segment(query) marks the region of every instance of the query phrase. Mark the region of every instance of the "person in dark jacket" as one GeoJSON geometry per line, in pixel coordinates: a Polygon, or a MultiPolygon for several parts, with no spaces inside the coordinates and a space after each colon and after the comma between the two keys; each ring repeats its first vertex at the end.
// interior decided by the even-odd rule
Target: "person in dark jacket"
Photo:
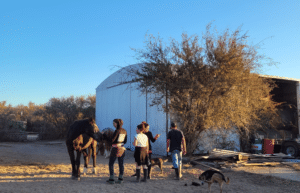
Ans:
{"type": "Polygon", "coordinates": [[[114,176],[114,163],[118,157],[119,171],[119,177],[117,183],[122,183],[123,181],[124,167],[124,160],[126,147],[125,149],[124,144],[126,144],[127,140],[127,134],[126,130],[122,128],[123,123],[122,119],[114,119],[113,122],[113,124],[116,129],[113,135],[111,140],[112,142],[112,146],[111,153],[109,161],[109,168],[110,176],[109,180],[107,180],[108,183],[113,184],[115,183],[114,176]]]}
{"type": "Polygon", "coordinates": [[[182,176],[181,172],[182,164],[182,154],[186,155],[186,144],[185,139],[183,134],[179,129],[178,131],[176,123],[171,123],[171,132],[170,130],[167,136],[167,152],[171,152],[172,154],[172,162],[175,169],[175,173],[176,177],[175,179],[179,180],[182,176]]]}
{"type": "MultiPolygon", "coordinates": [[[[149,131],[150,127],[150,125],[148,123],[144,122],[141,123],[145,125],[145,127],[144,134],[147,135],[149,144],[148,143],[149,147],[148,157],[151,161],[152,153],[152,147],[150,141],[153,143],[159,138],[160,134],[156,134],[156,135],[154,138],[151,131],[149,131]]],[[[151,165],[148,165],[148,179],[152,178],[150,177],[151,175],[150,176],[151,172],[151,165]]]]}

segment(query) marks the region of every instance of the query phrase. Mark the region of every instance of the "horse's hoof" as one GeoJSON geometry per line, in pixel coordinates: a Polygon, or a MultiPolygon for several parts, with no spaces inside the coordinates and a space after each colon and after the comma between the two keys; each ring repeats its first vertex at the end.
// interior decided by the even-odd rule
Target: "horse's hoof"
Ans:
{"type": "Polygon", "coordinates": [[[80,176],[72,175],[71,178],[72,180],[76,180],[80,181],[80,176]]]}
{"type": "Polygon", "coordinates": [[[85,167],[84,167],[83,172],[84,176],[87,172],[87,168],[85,167]]]}
{"type": "Polygon", "coordinates": [[[93,174],[97,174],[97,171],[95,167],[93,170],[93,174]]]}
{"type": "Polygon", "coordinates": [[[72,179],[75,180],[80,181],[80,177],[72,176],[72,179]]]}

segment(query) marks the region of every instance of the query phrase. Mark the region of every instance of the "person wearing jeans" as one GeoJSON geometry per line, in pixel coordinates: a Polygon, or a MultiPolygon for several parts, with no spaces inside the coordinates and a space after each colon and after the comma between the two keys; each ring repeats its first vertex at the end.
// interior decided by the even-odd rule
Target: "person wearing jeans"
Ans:
{"type": "Polygon", "coordinates": [[[126,144],[127,140],[127,134],[126,130],[122,128],[123,123],[122,119],[114,119],[113,122],[113,124],[116,129],[111,140],[112,142],[112,146],[111,153],[109,161],[109,168],[110,176],[109,180],[107,180],[108,183],[113,184],[115,183],[114,177],[114,163],[118,157],[119,171],[119,177],[117,182],[116,183],[122,183],[123,181],[124,167],[124,160],[126,147],[125,149],[124,144],[126,144]]]}
{"type": "Polygon", "coordinates": [[[182,163],[182,152],[178,150],[173,150],[172,153],[172,163],[174,167],[175,168],[179,168],[179,167],[182,163]]]}
{"type": "Polygon", "coordinates": [[[175,179],[179,180],[182,176],[181,172],[182,166],[182,154],[185,155],[186,153],[186,144],[185,139],[183,134],[179,129],[178,131],[176,123],[171,123],[171,130],[168,134],[167,139],[167,152],[171,152],[172,156],[172,160],[173,166],[175,169],[175,173],[176,177],[175,179]]]}

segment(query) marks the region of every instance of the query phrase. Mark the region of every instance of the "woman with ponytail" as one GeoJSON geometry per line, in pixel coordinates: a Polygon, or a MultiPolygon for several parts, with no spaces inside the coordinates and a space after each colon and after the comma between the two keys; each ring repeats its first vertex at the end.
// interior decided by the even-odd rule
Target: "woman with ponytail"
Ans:
{"type": "MultiPolygon", "coordinates": [[[[152,154],[152,147],[150,141],[153,143],[157,140],[160,135],[158,133],[154,138],[151,131],[149,131],[150,127],[150,125],[144,121],[144,122],[141,123],[144,124],[145,127],[144,134],[147,135],[148,139],[149,150],[148,154],[149,160],[151,160],[152,154]]],[[[148,179],[151,179],[151,165],[152,164],[148,165],[148,179]]]]}
{"type": "Polygon", "coordinates": [[[114,177],[114,163],[118,157],[119,171],[119,177],[117,182],[116,183],[122,183],[123,181],[124,167],[124,160],[126,147],[125,149],[124,144],[126,144],[127,140],[127,134],[126,130],[122,128],[123,124],[123,120],[121,119],[114,119],[113,121],[113,125],[116,129],[113,135],[112,140],[112,146],[111,153],[109,161],[109,168],[110,176],[109,180],[107,180],[108,183],[113,184],[115,183],[114,177]]]}

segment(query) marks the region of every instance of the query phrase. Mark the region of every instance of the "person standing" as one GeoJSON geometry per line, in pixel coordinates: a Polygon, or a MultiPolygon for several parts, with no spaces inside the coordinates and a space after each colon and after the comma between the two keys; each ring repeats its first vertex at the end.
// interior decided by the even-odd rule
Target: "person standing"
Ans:
{"type": "MultiPolygon", "coordinates": [[[[144,122],[141,123],[144,124],[145,127],[144,134],[147,135],[148,139],[149,152],[148,153],[148,159],[151,160],[152,154],[152,147],[150,141],[153,143],[158,139],[160,135],[158,133],[154,138],[151,131],[149,131],[150,127],[150,125],[148,123],[144,122]]],[[[151,165],[152,164],[148,165],[148,177],[146,178],[151,179],[151,165]]]]}
{"type": "MultiPolygon", "coordinates": [[[[148,139],[148,143],[149,149],[148,156],[149,162],[151,162],[152,152],[152,147],[150,141],[154,143],[159,137],[161,135],[157,134],[154,138],[151,131],[149,131],[150,127],[150,125],[144,121],[141,123],[145,125],[144,126],[145,129],[143,133],[146,135],[147,135],[148,139]]],[[[146,178],[151,179],[151,165],[152,164],[148,165],[148,177],[146,178]]],[[[136,172],[135,174],[131,176],[133,177],[136,176],[136,172]]]]}
{"type": "Polygon", "coordinates": [[[145,128],[144,124],[139,124],[141,125],[138,125],[136,130],[137,134],[135,135],[133,145],[135,146],[134,159],[135,157],[136,167],[136,173],[137,179],[136,177],[137,182],[140,182],[141,169],[141,165],[143,167],[144,175],[144,179],[141,181],[147,182],[148,172],[147,164],[148,162],[148,153],[149,149],[148,142],[148,137],[142,132],[146,129],[145,128]]]}
{"type": "Polygon", "coordinates": [[[175,169],[176,180],[179,180],[182,176],[181,172],[182,166],[182,154],[185,155],[186,153],[186,144],[185,139],[183,134],[179,129],[178,131],[176,123],[171,123],[171,131],[168,132],[167,139],[167,152],[171,152],[172,156],[172,160],[173,166],[175,169]]]}
{"type": "Polygon", "coordinates": [[[107,180],[108,183],[113,184],[115,183],[114,177],[114,163],[118,157],[119,171],[119,177],[117,182],[116,183],[122,183],[123,181],[124,167],[124,160],[126,147],[125,149],[124,144],[126,144],[127,140],[127,133],[125,129],[121,127],[123,126],[123,120],[121,119],[114,119],[113,121],[113,125],[116,129],[112,137],[112,146],[111,153],[109,161],[109,168],[110,176],[109,180],[107,180]]]}

